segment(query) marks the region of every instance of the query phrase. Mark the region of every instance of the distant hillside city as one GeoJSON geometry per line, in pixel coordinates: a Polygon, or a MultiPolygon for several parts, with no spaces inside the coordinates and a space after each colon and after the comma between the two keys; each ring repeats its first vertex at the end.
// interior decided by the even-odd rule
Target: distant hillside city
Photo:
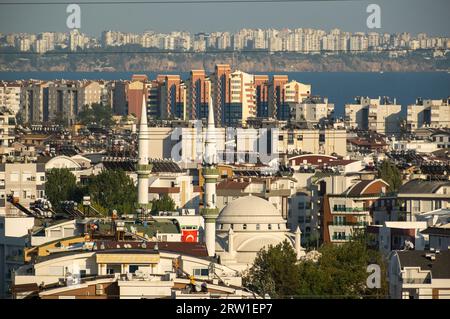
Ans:
{"type": "Polygon", "coordinates": [[[450,38],[441,36],[430,36],[425,33],[420,33],[415,36],[407,32],[395,34],[371,32],[367,33],[361,32],[350,33],[335,28],[328,32],[323,30],[304,28],[290,29],[286,28],[281,30],[271,29],[242,29],[234,33],[230,32],[193,33],[182,31],[175,31],[168,33],[162,33],[154,31],[146,31],[140,34],[115,31],[103,31],[100,39],[85,34],[76,28],[68,33],[58,32],[45,32],[37,34],[15,33],[0,35],[0,43],[2,48],[14,48],[19,51],[24,52],[32,51],[38,53],[45,53],[49,51],[60,50],[77,51],[89,49],[130,46],[169,51],[180,51],[203,52],[210,50],[231,50],[235,51],[248,50],[263,50],[273,52],[292,52],[315,53],[322,51],[336,52],[340,51],[349,52],[359,52],[391,50],[417,50],[421,49],[448,50],[450,46],[450,38]]]}

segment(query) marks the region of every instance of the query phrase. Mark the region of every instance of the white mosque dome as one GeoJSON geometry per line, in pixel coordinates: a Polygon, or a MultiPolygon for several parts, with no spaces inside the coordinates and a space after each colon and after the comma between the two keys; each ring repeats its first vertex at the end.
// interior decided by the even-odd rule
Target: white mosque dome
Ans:
{"type": "MultiPolygon", "coordinates": [[[[223,227],[223,225],[255,225],[273,225],[274,227],[268,226],[274,230],[285,229],[285,225],[286,221],[282,218],[281,214],[271,203],[266,200],[256,196],[245,196],[234,200],[224,207],[220,213],[217,220],[217,225],[222,225],[219,229],[227,230],[230,227],[223,227]],[[277,225],[283,226],[281,228],[277,225]]],[[[248,227],[249,230],[255,227],[248,227]]],[[[235,230],[238,230],[234,227],[231,227],[235,230]]],[[[261,227],[261,229],[267,227],[261,227]]]]}

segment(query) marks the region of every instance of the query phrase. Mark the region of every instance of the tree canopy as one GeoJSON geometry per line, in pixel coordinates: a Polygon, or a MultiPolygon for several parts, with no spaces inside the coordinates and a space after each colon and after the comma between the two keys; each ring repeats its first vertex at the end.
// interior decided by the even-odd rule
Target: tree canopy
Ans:
{"type": "Polygon", "coordinates": [[[173,199],[166,194],[165,194],[158,199],[154,199],[151,201],[152,207],[151,212],[154,213],[161,211],[174,211],[176,208],[175,201],[174,203],[173,199]]]}
{"type": "Polygon", "coordinates": [[[99,103],[95,103],[90,106],[86,105],[78,114],[78,119],[81,124],[85,125],[96,124],[100,126],[108,127],[113,124],[112,116],[113,114],[110,106],[99,103]]]}
{"type": "Polygon", "coordinates": [[[115,209],[117,210],[119,214],[127,214],[134,213],[135,205],[137,201],[137,190],[132,179],[122,170],[103,170],[100,174],[93,176],[89,182],[88,188],[88,192],[93,202],[108,210],[110,212],[115,209]]]}
{"type": "Polygon", "coordinates": [[[387,182],[390,186],[390,191],[397,191],[400,187],[402,184],[402,180],[400,172],[398,168],[392,163],[388,160],[384,160],[380,165],[378,169],[378,177],[382,179],[387,182]]]}
{"type": "Polygon", "coordinates": [[[46,195],[48,199],[57,210],[60,206],[60,202],[68,200],[77,200],[80,196],[80,192],[77,186],[76,181],[76,177],[66,168],[59,169],[55,168],[47,171],[46,175],[47,179],[45,185],[45,189],[46,195]]]}
{"type": "Polygon", "coordinates": [[[339,246],[330,244],[325,245],[319,250],[322,255],[318,262],[304,260],[297,263],[295,252],[291,245],[287,242],[261,250],[258,254],[253,265],[244,277],[244,285],[250,289],[263,296],[267,294],[274,298],[321,298],[356,298],[386,296],[387,286],[383,274],[385,270],[384,260],[379,252],[368,248],[363,240],[357,239],[339,246]],[[374,263],[380,265],[382,274],[382,289],[368,289],[365,284],[368,277],[367,266],[374,263]]]}

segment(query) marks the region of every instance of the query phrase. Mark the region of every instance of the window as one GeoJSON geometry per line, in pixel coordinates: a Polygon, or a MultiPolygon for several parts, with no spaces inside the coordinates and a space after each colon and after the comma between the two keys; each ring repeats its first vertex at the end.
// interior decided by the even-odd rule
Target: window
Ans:
{"type": "Polygon", "coordinates": [[[272,225],[270,224],[268,224],[268,230],[272,230],[272,225]]]}
{"type": "Polygon", "coordinates": [[[243,230],[246,230],[247,228],[247,224],[243,224],[243,230]]]}
{"type": "Polygon", "coordinates": [[[325,134],[321,133],[319,136],[319,142],[325,142],[325,134]]]}
{"type": "Polygon", "coordinates": [[[193,269],[193,275],[196,276],[209,276],[209,272],[208,268],[195,268],[197,269],[193,269]]]}
{"type": "Polygon", "coordinates": [[[297,140],[299,141],[303,141],[303,135],[302,134],[298,134],[297,136],[297,140]]]}
{"type": "Polygon", "coordinates": [[[278,139],[279,141],[283,141],[284,140],[284,136],[283,135],[279,135],[278,139]]]}
{"type": "Polygon", "coordinates": [[[139,265],[129,265],[129,273],[135,273],[138,269],[139,271],[139,265]]]}
{"type": "Polygon", "coordinates": [[[260,224],[256,224],[256,230],[260,230],[260,224]]]}

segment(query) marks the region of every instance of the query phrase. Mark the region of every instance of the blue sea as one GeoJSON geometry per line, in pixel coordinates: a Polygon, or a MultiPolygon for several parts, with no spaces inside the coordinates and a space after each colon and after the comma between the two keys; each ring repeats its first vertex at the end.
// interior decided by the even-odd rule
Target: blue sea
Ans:
{"type": "MultiPolygon", "coordinates": [[[[397,99],[397,103],[401,104],[406,113],[406,105],[414,103],[417,97],[439,99],[450,96],[450,74],[446,72],[387,72],[383,73],[365,72],[278,72],[275,74],[286,74],[292,79],[312,85],[312,94],[328,97],[331,103],[335,103],[336,116],[342,116],[344,111],[344,104],[353,102],[355,96],[368,96],[374,98],[381,96],[387,96],[397,99]]],[[[188,78],[188,73],[152,72],[0,72],[0,80],[39,79],[45,80],[66,79],[78,80],[85,79],[123,80],[130,79],[133,73],[146,74],[151,78],[155,78],[157,74],[179,74],[184,78],[188,78]]],[[[264,74],[274,75],[268,72],[264,74]]]]}

